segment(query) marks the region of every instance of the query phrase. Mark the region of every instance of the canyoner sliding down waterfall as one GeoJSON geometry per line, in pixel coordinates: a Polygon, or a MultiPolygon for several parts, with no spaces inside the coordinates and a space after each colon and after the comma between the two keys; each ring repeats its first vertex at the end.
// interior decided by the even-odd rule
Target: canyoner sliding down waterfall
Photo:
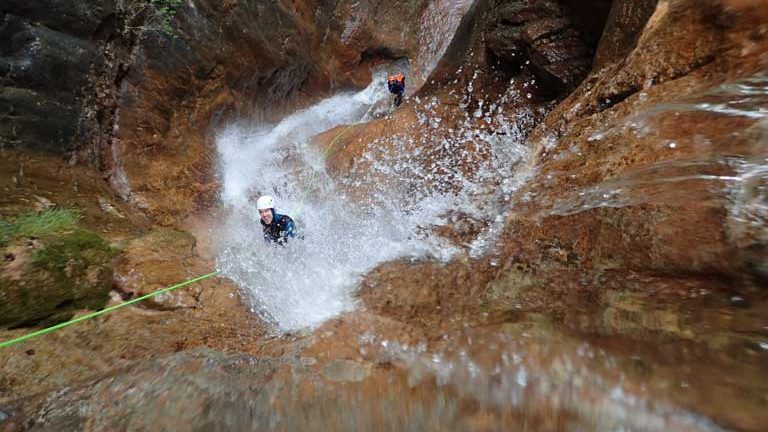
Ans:
{"type": "Polygon", "coordinates": [[[402,102],[405,89],[405,76],[401,73],[396,73],[398,74],[388,76],[387,80],[387,84],[389,92],[396,96],[395,97],[393,103],[395,107],[399,107],[402,102]]]}
{"type": "Polygon", "coordinates": [[[278,214],[275,209],[274,198],[268,195],[263,195],[257,201],[257,208],[261,221],[263,232],[265,242],[270,242],[282,245],[287,243],[289,238],[296,238],[297,234],[294,222],[289,216],[278,214]]]}
{"type": "MultiPolygon", "coordinates": [[[[426,247],[409,238],[408,231],[389,210],[377,208],[362,208],[334,190],[335,186],[323,169],[324,158],[333,145],[333,141],[319,152],[311,148],[310,137],[339,125],[350,125],[371,118],[372,112],[385,103],[387,91],[383,89],[384,75],[380,74],[362,92],[340,94],[287,117],[272,127],[231,126],[218,137],[223,183],[222,199],[229,211],[222,233],[226,245],[218,259],[220,269],[243,287],[254,312],[285,330],[296,330],[319,323],[353,307],[352,291],[361,272],[378,262],[394,257],[415,246],[418,251],[426,247]],[[304,241],[287,243],[285,248],[274,250],[262,248],[263,238],[254,236],[252,224],[264,224],[250,198],[258,191],[272,191],[280,200],[282,212],[295,215],[304,241]]],[[[337,133],[336,138],[347,130],[337,133]]]]}

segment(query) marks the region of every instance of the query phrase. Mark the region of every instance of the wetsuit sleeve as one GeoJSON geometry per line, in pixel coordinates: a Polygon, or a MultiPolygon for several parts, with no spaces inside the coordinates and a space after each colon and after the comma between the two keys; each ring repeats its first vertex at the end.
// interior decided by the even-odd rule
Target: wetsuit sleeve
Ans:
{"type": "Polygon", "coordinates": [[[295,225],[292,219],[288,218],[287,217],[287,222],[285,226],[285,236],[293,238],[296,237],[296,232],[295,225]]]}

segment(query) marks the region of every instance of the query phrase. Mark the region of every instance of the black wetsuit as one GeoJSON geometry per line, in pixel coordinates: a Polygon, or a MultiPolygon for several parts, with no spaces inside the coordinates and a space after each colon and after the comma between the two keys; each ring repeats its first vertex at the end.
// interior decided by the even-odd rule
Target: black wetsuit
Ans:
{"type": "Polygon", "coordinates": [[[277,214],[273,208],[272,210],[273,218],[271,224],[265,224],[262,219],[261,222],[263,230],[264,240],[267,242],[272,242],[280,244],[286,244],[289,237],[292,238],[296,237],[296,233],[294,221],[288,216],[277,214]]]}
{"type": "Polygon", "coordinates": [[[401,80],[395,79],[388,81],[388,88],[391,93],[395,94],[395,98],[394,102],[395,106],[399,106],[401,104],[403,97],[405,84],[405,80],[403,77],[401,80]]]}

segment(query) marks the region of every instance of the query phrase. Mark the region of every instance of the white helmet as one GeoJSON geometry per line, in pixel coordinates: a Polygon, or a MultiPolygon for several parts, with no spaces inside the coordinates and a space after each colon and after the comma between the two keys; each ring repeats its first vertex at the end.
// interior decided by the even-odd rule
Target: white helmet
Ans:
{"type": "Polygon", "coordinates": [[[275,207],[274,204],[274,200],[272,196],[268,195],[264,195],[264,196],[259,197],[257,201],[257,209],[259,210],[268,209],[272,209],[275,207]]]}

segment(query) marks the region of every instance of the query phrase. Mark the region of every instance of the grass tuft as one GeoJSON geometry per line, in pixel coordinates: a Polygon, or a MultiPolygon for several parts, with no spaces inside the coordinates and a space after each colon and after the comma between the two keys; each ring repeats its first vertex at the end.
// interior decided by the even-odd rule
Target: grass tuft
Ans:
{"type": "Polygon", "coordinates": [[[75,228],[81,217],[79,210],[69,209],[51,209],[40,212],[26,213],[18,216],[12,220],[6,220],[0,219],[0,244],[4,244],[15,236],[31,236],[36,237],[59,232],[75,228]]]}

